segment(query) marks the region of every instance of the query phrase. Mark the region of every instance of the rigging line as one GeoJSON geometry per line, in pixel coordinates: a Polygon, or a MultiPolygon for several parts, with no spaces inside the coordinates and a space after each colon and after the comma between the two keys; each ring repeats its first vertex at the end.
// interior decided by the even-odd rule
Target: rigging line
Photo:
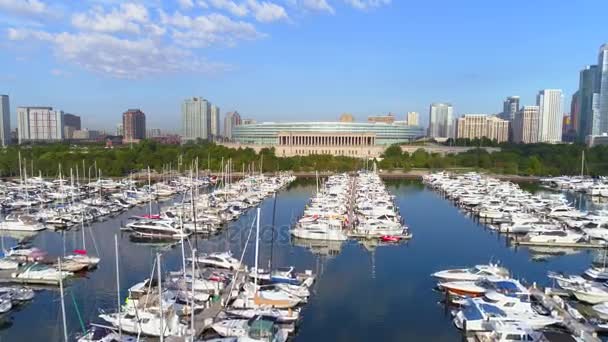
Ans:
{"type": "MultiPolygon", "coordinates": [[[[245,248],[243,250],[239,261],[242,266],[243,259],[248,245],[248,244],[250,240],[254,225],[256,221],[257,215],[256,215],[252,221],[249,233],[245,244],[245,248]]],[[[240,269],[238,270],[237,270],[232,281],[230,290],[228,298],[224,304],[224,308],[226,307],[231,295],[237,280],[240,269]]]]}

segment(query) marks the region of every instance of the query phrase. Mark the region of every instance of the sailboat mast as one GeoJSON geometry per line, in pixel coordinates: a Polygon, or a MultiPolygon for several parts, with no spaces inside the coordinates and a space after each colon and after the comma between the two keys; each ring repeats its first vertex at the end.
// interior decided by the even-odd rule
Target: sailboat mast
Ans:
{"type": "Polygon", "coordinates": [[[581,164],[581,177],[585,176],[584,175],[584,168],[585,156],[585,152],[583,149],[582,153],[581,164]]]}
{"type": "Polygon", "coordinates": [[[120,339],[122,340],[122,335],[121,312],[121,307],[120,284],[119,261],[118,245],[118,241],[117,234],[115,234],[114,237],[115,243],[116,277],[116,284],[117,298],[118,320],[118,330],[120,339]]]}
{"type": "Polygon", "coordinates": [[[195,287],[195,282],[196,276],[195,276],[196,254],[196,249],[192,249],[192,287],[191,310],[191,340],[194,341],[195,329],[194,307],[195,303],[194,304],[195,291],[194,293],[195,287]]]}
{"type": "Polygon", "coordinates": [[[159,322],[160,342],[164,342],[164,336],[163,321],[164,317],[163,316],[162,295],[162,289],[161,268],[161,254],[157,252],[157,270],[158,284],[159,306],[160,318],[159,322]]]}
{"type": "Polygon", "coordinates": [[[148,174],[148,182],[149,200],[149,214],[151,218],[152,212],[152,198],[151,179],[150,172],[150,168],[149,165],[147,170],[148,174]]]}
{"type": "Polygon", "coordinates": [[[255,276],[255,281],[256,293],[257,291],[258,280],[259,266],[259,239],[260,219],[260,214],[261,210],[258,206],[257,210],[256,235],[255,256],[255,269],[256,267],[255,276]]]}
{"type": "Polygon", "coordinates": [[[68,342],[67,324],[66,319],[65,304],[64,299],[63,278],[61,260],[61,258],[58,258],[59,279],[60,291],[61,302],[62,318],[63,324],[64,342],[68,342]]]}

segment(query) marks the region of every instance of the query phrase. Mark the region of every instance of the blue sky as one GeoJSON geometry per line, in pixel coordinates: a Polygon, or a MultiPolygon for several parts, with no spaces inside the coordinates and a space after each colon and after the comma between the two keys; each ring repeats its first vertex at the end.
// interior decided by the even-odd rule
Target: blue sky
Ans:
{"type": "Polygon", "coordinates": [[[10,94],[12,111],[23,105],[47,105],[81,115],[84,127],[113,129],[126,108],[139,107],[146,113],[149,127],[178,130],[180,101],[189,96],[202,96],[221,107],[222,113],[236,109],[245,117],[261,121],[284,120],[334,120],[343,112],[353,113],[358,120],[364,120],[368,115],[393,112],[402,118],[407,111],[419,111],[425,122],[430,102],[451,101],[457,113],[495,113],[501,110],[503,97],[520,94],[523,104],[533,104],[538,90],[544,88],[562,88],[565,93],[565,110],[569,109],[570,97],[577,87],[579,70],[586,65],[596,63],[598,47],[608,40],[606,21],[608,2],[596,0],[560,2],[541,0],[494,1],[468,0],[428,0],[424,1],[384,0],[165,0],[129,1],[107,0],[0,0],[0,93],[10,94]]]}

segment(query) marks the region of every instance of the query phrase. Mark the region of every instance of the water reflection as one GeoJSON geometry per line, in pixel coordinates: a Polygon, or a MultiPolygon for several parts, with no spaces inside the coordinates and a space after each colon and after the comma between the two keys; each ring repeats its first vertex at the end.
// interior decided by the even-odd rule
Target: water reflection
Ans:
{"type": "MultiPolygon", "coordinates": [[[[294,265],[297,271],[311,269],[320,275],[309,304],[305,308],[295,341],[457,341],[460,337],[444,307],[437,304],[443,299],[433,291],[435,284],[430,273],[442,269],[486,263],[490,260],[499,260],[519,278],[542,283],[547,283],[547,270],[579,274],[590,264],[593,255],[588,250],[572,255],[567,251],[553,255],[542,262],[531,262],[535,250],[508,247],[504,237],[463,215],[452,204],[415,181],[388,181],[389,189],[395,196],[401,215],[413,234],[413,239],[403,244],[382,244],[375,241],[348,241],[342,244],[290,239],[289,229],[303,211],[305,205],[316,188],[315,179],[293,182],[286,190],[262,202],[260,264],[276,267],[294,265]]],[[[100,309],[113,311],[116,307],[114,233],[119,237],[120,287],[123,298],[128,287],[149,276],[155,254],[160,250],[163,254],[163,270],[175,270],[181,266],[181,248],[177,245],[158,244],[154,245],[130,242],[129,235],[120,233],[121,222],[130,216],[146,213],[148,207],[142,207],[103,222],[93,224],[86,236],[87,247],[97,245],[102,260],[98,269],[70,282],[65,296],[70,336],[81,330],[79,315],[84,322],[95,321],[100,309]]],[[[0,341],[61,341],[61,326],[58,290],[39,291],[33,302],[9,314],[6,325],[0,325],[0,341]]],[[[244,257],[246,264],[253,265],[254,240],[246,244],[249,231],[254,221],[255,210],[250,210],[219,234],[210,238],[194,237],[188,242],[203,253],[231,250],[237,256],[247,247],[244,257]]],[[[54,255],[60,255],[65,250],[70,251],[82,245],[82,233],[77,230],[63,233],[43,232],[33,238],[32,243],[54,255]]],[[[29,237],[19,236],[4,236],[7,247],[29,237]]]]}

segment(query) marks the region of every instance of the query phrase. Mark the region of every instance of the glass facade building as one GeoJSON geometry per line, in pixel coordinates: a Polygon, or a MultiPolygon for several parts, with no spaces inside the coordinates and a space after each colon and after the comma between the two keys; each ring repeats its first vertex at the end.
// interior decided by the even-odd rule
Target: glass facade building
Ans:
{"type": "Polygon", "coordinates": [[[268,122],[254,124],[237,126],[233,128],[232,137],[234,141],[243,144],[280,145],[279,136],[290,135],[296,135],[300,136],[306,134],[342,137],[347,135],[358,136],[373,136],[374,145],[386,146],[397,143],[405,143],[425,135],[423,127],[389,124],[385,123],[329,122],[287,122],[281,123],[268,122]]]}

